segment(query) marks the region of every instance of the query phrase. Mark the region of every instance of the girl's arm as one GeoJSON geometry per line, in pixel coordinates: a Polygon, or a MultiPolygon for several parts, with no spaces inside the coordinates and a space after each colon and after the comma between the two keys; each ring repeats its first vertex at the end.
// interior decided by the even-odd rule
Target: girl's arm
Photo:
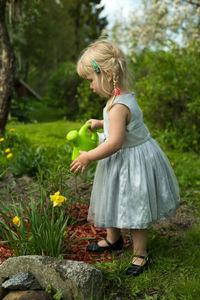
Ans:
{"type": "Polygon", "coordinates": [[[77,159],[72,162],[71,167],[71,171],[74,171],[76,173],[80,170],[81,170],[83,174],[86,168],[90,162],[102,159],[111,155],[116,152],[122,147],[124,140],[125,134],[125,130],[129,114],[129,110],[126,106],[119,104],[115,104],[109,112],[109,139],[103,143],[101,144],[96,148],[88,152],[84,152],[80,151],[80,155],[77,159]]]}

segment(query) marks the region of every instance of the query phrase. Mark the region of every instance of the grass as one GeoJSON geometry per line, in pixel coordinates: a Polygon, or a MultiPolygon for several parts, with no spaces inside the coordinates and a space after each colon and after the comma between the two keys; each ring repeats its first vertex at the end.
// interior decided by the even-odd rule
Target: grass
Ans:
{"type": "Polygon", "coordinates": [[[166,299],[164,300],[179,299],[191,299],[198,300],[200,295],[200,288],[199,284],[200,272],[198,261],[200,261],[200,253],[199,249],[200,245],[199,237],[200,231],[200,227],[195,227],[190,230],[185,232],[180,238],[176,236],[172,238],[161,236],[157,236],[155,240],[150,239],[149,246],[151,253],[153,263],[150,269],[136,278],[126,277],[125,274],[125,269],[129,263],[126,257],[129,257],[129,261],[131,261],[131,251],[127,251],[120,259],[115,259],[111,264],[105,263],[103,265],[96,264],[96,266],[100,267],[104,270],[107,281],[105,300],[113,299],[117,296],[122,299],[166,299]]]}
{"type": "Polygon", "coordinates": [[[80,128],[82,124],[63,120],[59,120],[59,121],[43,123],[33,123],[29,124],[17,123],[10,123],[7,125],[7,129],[14,128],[20,133],[24,135],[30,139],[35,144],[51,147],[62,146],[67,143],[66,142],[66,134],[71,130],[76,129],[76,130],[80,128]]]}
{"type": "MultiPolygon", "coordinates": [[[[200,300],[200,287],[199,283],[200,273],[200,224],[199,220],[200,216],[200,158],[195,152],[178,152],[167,149],[165,145],[161,145],[168,157],[173,167],[180,185],[181,201],[186,210],[187,215],[197,223],[191,227],[187,223],[185,228],[178,225],[170,227],[164,232],[153,229],[149,230],[149,249],[153,262],[152,267],[137,278],[125,277],[125,270],[130,263],[132,256],[132,250],[128,249],[119,255],[114,254],[112,262],[95,263],[95,266],[103,270],[105,275],[105,289],[104,300],[118,299],[125,300],[133,299],[156,300],[160,299],[167,300],[200,300]]],[[[7,128],[14,128],[20,133],[24,134],[31,139],[33,143],[47,147],[51,151],[55,151],[66,144],[65,136],[69,130],[81,128],[81,124],[63,120],[54,122],[30,124],[8,124],[7,128]]]]}

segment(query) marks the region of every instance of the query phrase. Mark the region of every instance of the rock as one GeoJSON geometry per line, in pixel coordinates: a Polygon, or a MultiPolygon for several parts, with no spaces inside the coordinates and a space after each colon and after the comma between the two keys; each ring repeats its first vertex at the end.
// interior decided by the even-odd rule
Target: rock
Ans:
{"type": "Polygon", "coordinates": [[[100,299],[103,291],[103,276],[102,271],[95,268],[94,267],[83,262],[67,260],[61,260],[56,258],[41,256],[33,255],[35,256],[25,256],[13,257],[9,258],[0,265],[0,277],[5,278],[10,277],[19,273],[28,271],[32,273],[39,283],[44,290],[49,284],[55,292],[62,291],[63,296],[63,300],[91,300],[93,296],[93,298],[100,299]]]}
{"type": "Polygon", "coordinates": [[[30,291],[13,291],[8,293],[3,299],[4,300],[51,300],[53,299],[51,295],[44,291],[32,291],[28,290],[30,291]]]}
{"type": "Polygon", "coordinates": [[[2,287],[7,289],[14,290],[41,290],[41,286],[40,285],[33,275],[28,271],[26,272],[17,274],[12,277],[4,282],[2,285],[2,287]]]}

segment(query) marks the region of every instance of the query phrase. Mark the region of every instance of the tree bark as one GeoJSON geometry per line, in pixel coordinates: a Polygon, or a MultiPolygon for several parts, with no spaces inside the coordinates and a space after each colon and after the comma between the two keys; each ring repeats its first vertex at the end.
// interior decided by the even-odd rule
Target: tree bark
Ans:
{"type": "Polygon", "coordinates": [[[13,49],[11,45],[9,36],[6,24],[5,16],[6,6],[6,1],[8,0],[0,0],[0,40],[2,52],[1,59],[0,82],[0,132],[4,132],[6,124],[10,107],[12,93],[15,79],[15,57],[13,49]]]}

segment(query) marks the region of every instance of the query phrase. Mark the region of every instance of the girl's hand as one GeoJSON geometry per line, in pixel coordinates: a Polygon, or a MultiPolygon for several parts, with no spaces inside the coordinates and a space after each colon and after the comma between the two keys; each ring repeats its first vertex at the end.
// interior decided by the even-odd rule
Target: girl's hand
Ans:
{"type": "Polygon", "coordinates": [[[91,119],[87,121],[86,124],[90,123],[91,125],[90,129],[91,129],[92,132],[94,129],[102,129],[103,127],[103,120],[102,120],[91,119]]]}
{"type": "Polygon", "coordinates": [[[75,174],[79,172],[77,171],[81,171],[81,174],[84,174],[85,170],[91,161],[90,161],[88,157],[88,153],[84,151],[79,151],[80,155],[79,157],[72,162],[70,166],[71,166],[71,167],[70,171],[75,173],[75,174]]]}

